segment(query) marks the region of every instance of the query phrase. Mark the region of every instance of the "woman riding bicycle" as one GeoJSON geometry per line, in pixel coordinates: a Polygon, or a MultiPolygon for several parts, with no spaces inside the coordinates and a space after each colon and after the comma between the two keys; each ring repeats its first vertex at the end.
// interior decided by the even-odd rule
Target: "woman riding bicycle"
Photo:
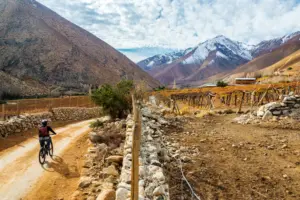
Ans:
{"type": "Polygon", "coordinates": [[[49,149],[50,145],[51,141],[52,142],[49,132],[52,132],[55,136],[56,134],[51,127],[47,125],[48,123],[48,121],[46,120],[42,120],[41,125],[39,128],[39,137],[40,147],[42,148],[44,145],[45,140],[47,143],[47,149],[49,149]]]}

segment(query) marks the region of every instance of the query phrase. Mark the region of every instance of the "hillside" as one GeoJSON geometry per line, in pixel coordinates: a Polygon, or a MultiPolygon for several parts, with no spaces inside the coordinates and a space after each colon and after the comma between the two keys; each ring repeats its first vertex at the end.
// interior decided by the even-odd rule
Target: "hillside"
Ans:
{"type": "MultiPolygon", "coordinates": [[[[105,83],[115,83],[124,78],[132,79],[137,81],[143,80],[151,87],[156,87],[159,83],[142,70],[125,56],[95,36],[81,28],[73,24],[39,3],[33,0],[1,0],[0,5],[0,71],[15,79],[19,79],[21,84],[16,84],[25,96],[27,92],[21,90],[25,81],[25,85],[28,79],[35,81],[34,87],[41,88],[41,83],[49,88],[54,88],[59,87],[65,90],[86,91],[90,85],[99,85],[105,83]]],[[[0,80],[2,87],[4,79],[0,80]]],[[[2,88],[1,90],[9,90],[9,88],[2,88]]]]}

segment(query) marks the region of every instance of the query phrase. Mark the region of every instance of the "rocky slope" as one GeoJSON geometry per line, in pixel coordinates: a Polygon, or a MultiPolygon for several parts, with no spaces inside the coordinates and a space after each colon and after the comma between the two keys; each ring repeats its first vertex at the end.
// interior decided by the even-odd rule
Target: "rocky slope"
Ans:
{"type": "Polygon", "coordinates": [[[300,31],[283,37],[261,42],[257,45],[251,46],[239,42],[233,41],[223,36],[219,36],[200,44],[189,53],[172,62],[167,62],[163,59],[157,60],[157,58],[164,58],[164,55],[158,55],[138,63],[141,66],[144,62],[152,64],[156,67],[145,68],[144,66],[143,69],[149,72],[155,78],[166,84],[170,84],[175,80],[180,85],[187,85],[196,86],[209,81],[214,81],[235,74],[247,72],[253,72],[267,67],[279,61],[289,55],[300,49],[300,31]]]}
{"type": "MultiPolygon", "coordinates": [[[[40,82],[48,88],[57,86],[65,88],[65,90],[74,90],[83,91],[90,85],[99,85],[105,83],[115,83],[121,79],[126,78],[136,80],[144,80],[151,87],[155,87],[158,83],[126,57],[101,40],[90,33],[64,19],[49,9],[34,0],[1,0],[0,5],[0,71],[15,79],[19,79],[22,83],[28,79],[35,80],[36,83],[40,82]]],[[[39,89],[39,83],[34,86],[39,89]]],[[[1,86],[3,80],[1,79],[1,86]]],[[[19,89],[23,86],[21,84],[19,89]]]]}

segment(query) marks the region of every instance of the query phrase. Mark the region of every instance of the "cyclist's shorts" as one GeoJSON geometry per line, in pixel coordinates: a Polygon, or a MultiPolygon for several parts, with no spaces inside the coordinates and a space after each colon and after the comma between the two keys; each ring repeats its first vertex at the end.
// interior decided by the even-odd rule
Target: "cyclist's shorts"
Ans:
{"type": "Polygon", "coordinates": [[[50,137],[39,137],[40,142],[41,141],[45,141],[50,140],[50,137]]]}

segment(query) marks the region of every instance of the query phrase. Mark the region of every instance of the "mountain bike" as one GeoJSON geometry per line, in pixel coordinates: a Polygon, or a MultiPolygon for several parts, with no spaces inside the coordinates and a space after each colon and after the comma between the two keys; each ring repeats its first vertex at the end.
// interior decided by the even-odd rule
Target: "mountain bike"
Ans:
{"type": "Polygon", "coordinates": [[[42,166],[46,161],[46,156],[49,155],[50,155],[51,159],[53,156],[53,144],[51,139],[50,141],[49,148],[47,148],[48,143],[51,138],[49,135],[49,137],[45,137],[43,138],[44,142],[43,146],[42,147],[39,152],[39,161],[42,166]]]}

